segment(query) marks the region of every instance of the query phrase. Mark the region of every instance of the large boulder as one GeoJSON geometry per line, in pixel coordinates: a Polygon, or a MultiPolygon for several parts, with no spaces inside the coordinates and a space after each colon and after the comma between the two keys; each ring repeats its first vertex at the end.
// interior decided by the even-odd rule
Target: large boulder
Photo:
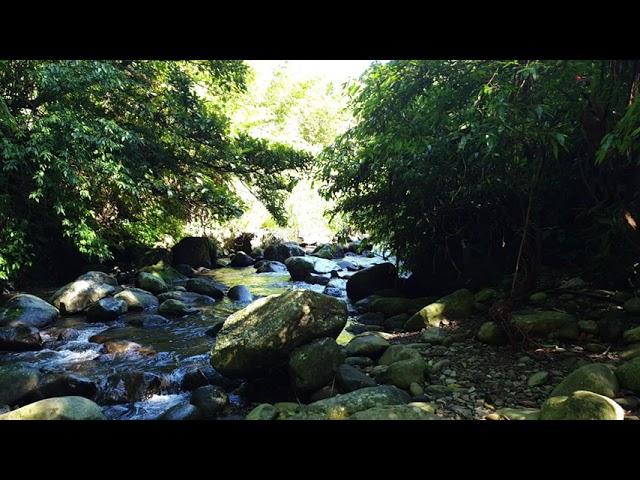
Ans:
{"type": "Polygon", "coordinates": [[[119,289],[115,278],[102,272],[88,272],[72,282],[64,286],[55,292],[51,299],[51,303],[63,314],[72,314],[84,310],[92,304],[107,296],[114,295],[119,289]]]}
{"type": "Polygon", "coordinates": [[[333,338],[328,337],[315,340],[292,351],[289,360],[289,371],[292,383],[295,389],[302,392],[314,391],[329,383],[333,378],[337,367],[344,362],[344,354],[333,338]]]}
{"type": "Polygon", "coordinates": [[[371,332],[367,332],[354,336],[346,345],[346,354],[349,356],[362,356],[379,357],[390,345],[386,339],[375,333],[371,332]]]}
{"type": "Polygon", "coordinates": [[[397,274],[396,267],[392,264],[387,262],[375,265],[357,272],[351,276],[347,282],[347,296],[354,302],[369,296],[377,291],[394,287],[397,279],[397,274]]]}
{"type": "Polygon", "coordinates": [[[301,247],[294,243],[283,243],[281,244],[268,246],[264,251],[264,258],[267,260],[271,260],[279,262],[285,262],[286,259],[293,256],[303,256],[307,254],[301,247]]]}
{"type": "Polygon", "coordinates": [[[255,263],[255,259],[243,252],[241,250],[231,257],[230,266],[233,267],[247,267],[252,265],[255,263]]]}
{"type": "Polygon", "coordinates": [[[215,262],[217,254],[213,242],[209,239],[205,237],[185,237],[172,248],[173,260],[173,264],[186,264],[195,267],[202,267],[211,268],[215,262]]]}
{"type": "Polygon", "coordinates": [[[142,289],[150,292],[153,294],[157,294],[165,292],[168,290],[168,286],[164,280],[159,274],[147,272],[139,272],[136,279],[136,283],[138,287],[142,289]]]}
{"type": "Polygon", "coordinates": [[[628,344],[636,343],[640,343],[640,327],[637,327],[630,329],[623,332],[623,341],[628,344]]]}
{"type": "Polygon", "coordinates": [[[55,321],[59,314],[58,309],[45,301],[33,295],[27,294],[18,294],[11,297],[0,311],[0,326],[7,326],[14,327],[19,325],[40,328],[44,327],[55,321]]]}
{"type": "Polygon", "coordinates": [[[639,395],[640,393],[640,358],[637,357],[619,366],[615,371],[615,374],[621,387],[628,389],[639,395]]]}
{"type": "Polygon", "coordinates": [[[568,313],[557,311],[547,310],[549,311],[538,311],[529,313],[513,314],[511,323],[516,330],[526,335],[542,337],[546,337],[550,336],[554,338],[572,340],[578,338],[579,330],[575,317],[568,313]]]}
{"type": "Polygon", "coordinates": [[[431,404],[417,402],[405,405],[394,405],[378,406],[358,412],[349,417],[349,420],[438,420],[443,420],[443,418],[439,417],[434,414],[435,409],[431,404]]]}
{"type": "Polygon", "coordinates": [[[12,351],[16,352],[21,351],[30,351],[41,350],[43,342],[38,329],[35,327],[24,325],[19,325],[15,327],[0,327],[0,351],[12,351]]]}
{"type": "Polygon", "coordinates": [[[477,334],[477,337],[480,342],[491,345],[503,345],[507,343],[508,339],[506,334],[500,326],[495,322],[493,321],[489,321],[482,324],[477,334]]]}
{"type": "Polygon", "coordinates": [[[339,245],[335,244],[324,244],[317,247],[312,253],[313,256],[330,260],[334,259],[343,258],[345,253],[343,248],[339,245]]]}
{"type": "Polygon", "coordinates": [[[317,338],[326,337],[337,337],[346,324],[347,316],[346,304],[332,297],[306,290],[295,290],[278,295],[272,295],[260,299],[228,317],[218,335],[211,357],[212,366],[222,374],[228,376],[249,376],[261,372],[270,367],[283,363],[294,349],[317,338]]]}
{"type": "Polygon", "coordinates": [[[380,359],[379,364],[389,367],[383,370],[376,376],[376,380],[380,383],[387,384],[391,384],[403,389],[408,390],[412,383],[420,384],[424,383],[424,373],[426,368],[426,364],[418,351],[411,348],[399,345],[393,345],[387,349],[380,359]]]}
{"type": "Polygon", "coordinates": [[[301,409],[300,413],[294,415],[289,419],[345,419],[358,412],[386,405],[398,405],[407,404],[410,400],[409,394],[394,386],[386,385],[369,387],[314,402],[301,409]]]}
{"type": "MultiPolygon", "coordinates": [[[[339,386],[342,392],[349,392],[363,388],[376,386],[376,382],[370,377],[354,366],[346,364],[342,364],[337,368],[335,377],[337,385],[339,386]]],[[[355,359],[359,357],[351,357],[355,359]]]]}
{"type": "Polygon", "coordinates": [[[97,404],[90,400],[79,396],[69,396],[65,397],[48,398],[25,406],[16,410],[11,411],[0,416],[0,420],[105,420],[106,418],[97,404]]]}
{"type": "Polygon", "coordinates": [[[227,293],[228,298],[235,301],[246,302],[250,302],[253,300],[253,296],[248,288],[244,285],[237,285],[232,287],[231,287],[227,293]]]}
{"type": "Polygon", "coordinates": [[[468,289],[460,289],[424,307],[412,316],[405,325],[405,329],[410,330],[419,330],[427,326],[431,326],[438,327],[443,319],[447,319],[462,320],[468,317],[471,313],[475,301],[474,296],[468,289]]]}
{"type": "Polygon", "coordinates": [[[624,410],[615,402],[605,396],[588,391],[578,390],[567,396],[552,396],[542,405],[539,418],[542,420],[624,420],[624,410]]]}
{"type": "Polygon", "coordinates": [[[100,300],[89,307],[86,312],[87,321],[100,322],[106,322],[115,320],[118,317],[126,312],[128,308],[126,301],[121,298],[105,297],[100,300]]]}
{"type": "Polygon", "coordinates": [[[402,314],[413,315],[424,307],[430,304],[436,300],[436,298],[428,297],[414,298],[414,299],[399,297],[385,297],[373,296],[375,297],[362,308],[366,311],[375,312],[381,312],[387,318],[402,314]]]}
{"type": "Polygon", "coordinates": [[[147,291],[136,288],[127,288],[113,296],[114,298],[123,300],[127,305],[127,309],[131,311],[152,310],[159,306],[159,300],[154,295],[147,291]]]}
{"type": "Polygon", "coordinates": [[[603,364],[589,364],[581,367],[575,370],[570,374],[559,384],[554,389],[551,393],[550,397],[567,396],[578,390],[585,390],[609,397],[614,398],[619,389],[618,381],[615,374],[610,368],[603,364]]]}
{"type": "Polygon", "coordinates": [[[24,398],[34,394],[38,388],[40,380],[40,374],[39,370],[24,364],[12,364],[0,366],[0,405],[13,405],[20,402],[24,398]]]}
{"type": "Polygon", "coordinates": [[[276,261],[264,260],[256,269],[256,273],[266,273],[281,272],[285,272],[288,270],[286,265],[284,263],[276,261]]]}
{"type": "Polygon", "coordinates": [[[190,402],[199,409],[205,419],[215,418],[216,415],[221,412],[228,403],[228,397],[222,388],[212,385],[206,385],[193,390],[190,402]]]}
{"type": "Polygon", "coordinates": [[[308,281],[312,273],[321,274],[329,273],[332,271],[336,271],[340,269],[338,265],[333,261],[309,256],[294,256],[285,260],[285,264],[290,273],[292,281],[308,281]]]}

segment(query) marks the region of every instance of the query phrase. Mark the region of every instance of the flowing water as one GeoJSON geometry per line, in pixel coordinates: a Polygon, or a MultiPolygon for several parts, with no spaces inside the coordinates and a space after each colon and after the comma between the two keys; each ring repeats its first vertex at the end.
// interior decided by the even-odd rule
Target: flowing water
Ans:
{"type": "MultiPolygon", "coordinates": [[[[110,405],[102,407],[105,414],[109,419],[153,419],[174,405],[187,401],[191,393],[180,390],[180,385],[185,373],[191,369],[209,365],[209,353],[216,339],[204,333],[216,322],[245,307],[247,302],[234,302],[225,296],[221,301],[199,308],[200,313],[185,316],[151,328],[133,326],[126,321],[131,314],[126,314],[109,323],[87,323],[83,315],[61,317],[51,326],[41,331],[41,337],[45,340],[44,349],[37,351],[0,353],[0,365],[21,362],[25,362],[47,373],[74,373],[88,378],[100,385],[110,375],[134,371],[149,373],[160,376],[161,386],[157,393],[139,402],[110,405]],[[88,339],[99,334],[113,340],[127,340],[153,349],[156,355],[130,354],[113,356],[103,353],[103,346],[88,339]]],[[[325,286],[291,281],[288,273],[255,273],[254,267],[238,268],[226,267],[210,271],[207,275],[227,288],[237,285],[246,285],[255,298],[299,288],[323,292],[325,286]]],[[[364,267],[384,261],[379,257],[369,258],[360,256],[351,256],[344,259],[364,267]]],[[[239,410],[244,406],[244,399],[232,392],[229,396],[232,406],[239,410]]],[[[55,289],[24,292],[48,299],[55,289]]],[[[350,312],[355,312],[343,289],[341,300],[347,302],[350,312]]],[[[229,418],[235,418],[232,412],[229,418]]]]}

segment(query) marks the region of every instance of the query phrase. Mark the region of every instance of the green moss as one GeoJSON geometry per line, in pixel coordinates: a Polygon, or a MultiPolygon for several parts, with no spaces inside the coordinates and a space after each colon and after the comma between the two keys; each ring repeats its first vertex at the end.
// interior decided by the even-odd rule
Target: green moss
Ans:
{"type": "Polygon", "coordinates": [[[581,367],[575,370],[564,379],[551,393],[551,397],[566,396],[576,391],[585,390],[609,397],[614,398],[619,389],[619,385],[616,376],[608,366],[601,364],[589,364],[581,367]]]}
{"type": "Polygon", "coordinates": [[[542,406],[540,413],[540,420],[622,420],[624,417],[624,412],[618,404],[609,398],[589,391],[581,391],[574,392],[568,396],[554,396],[548,399],[542,406]]]}

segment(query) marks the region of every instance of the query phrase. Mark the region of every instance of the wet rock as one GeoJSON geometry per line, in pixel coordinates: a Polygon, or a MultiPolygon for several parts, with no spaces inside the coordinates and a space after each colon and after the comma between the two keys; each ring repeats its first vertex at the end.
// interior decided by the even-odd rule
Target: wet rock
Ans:
{"type": "Polygon", "coordinates": [[[283,262],[287,259],[294,256],[305,256],[306,252],[297,244],[290,242],[280,244],[268,246],[264,251],[264,258],[268,260],[283,262]]]}
{"type": "Polygon", "coordinates": [[[277,419],[285,419],[293,415],[299,411],[301,407],[299,403],[289,402],[278,402],[273,405],[276,409],[278,413],[277,419]]]}
{"type": "Polygon", "coordinates": [[[279,413],[277,409],[272,405],[267,403],[263,403],[254,408],[246,417],[246,420],[275,420],[279,413]]]}
{"type": "Polygon", "coordinates": [[[198,407],[189,403],[180,403],[182,404],[175,405],[170,408],[158,417],[158,420],[187,421],[188,420],[199,420],[203,418],[202,413],[198,407]]]}
{"type": "Polygon", "coordinates": [[[178,264],[174,266],[174,269],[180,273],[181,274],[187,277],[191,277],[195,275],[195,271],[190,265],[186,264],[178,264]]]}
{"type": "Polygon", "coordinates": [[[161,380],[157,375],[147,372],[131,371],[113,374],[103,380],[98,389],[97,403],[106,405],[126,403],[133,403],[142,400],[160,392],[161,384],[161,380]]]}
{"type": "Polygon", "coordinates": [[[205,331],[206,336],[214,337],[218,335],[224,324],[225,320],[224,318],[214,317],[210,319],[211,326],[205,331]]]}
{"type": "Polygon", "coordinates": [[[347,315],[346,305],[337,299],[307,290],[294,290],[278,295],[273,295],[262,298],[228,317],[218,335],[211,357],[212,366],[225,376],[248,376],[259,373],[265,369],[282,363],[288,359],[289,353],[296,348],[317,338],[338,336],[346,323],[347,315]]]}
{"type": "Polygon", "coordinates": [[[387,262],[372,266],[359,271],[349,278],[347,282],[347,294],[350,299],[355,302],[368,296],[380,290],[395,287],[397,276],[396,267],[392,264],[387,262]]]}
{"type": "Polygon", "coordinates": [[[230,266],[233,267],[245,267],[253,265],[255,261],[252,257],[241,251],[231,257],[230,266]]]}
{"type": "Polygon", "coordinates": [[[615,370],[615,374],[621,387],[632,391],[635,393],[640,393],[640,358],[634,358],[634,359],[624,363],[615,370]]]}
{"type": "Polygon", "coordinates": [[[150,310],[157,308],[159,305],[159,300],[154,295],[147,291],[136,288],[127,288],[113,296],[114,298],[123,300],[127,305],[129,311],[150,310]]]}
{"type": "Polygon", "coordinates": [[[41,299],[33,295],[27,294],[18,294],[11,297],[0,311],[0,326],[16,327],[17,326],[26,326],[38,328],[42,328],[54,322],[59,314],[58,309],[41,299]]]}
{"type": "Polygon", "coordinates": [[[293,281],[306,281],[312,273],[321,274],[330,272],[333,270],[339,270],[339,267],[332,261],[309,256],[297,256],[293,257],[290,257],[285,260],[285,264],[293,281]]]}
{"type": "Polygon", "coordinates": [[[186,264],[192,267],[204,267],[211,268],[216,259],[216,253],[215,246],[212,241],[205,237],[186,237],[176,244],[172,249],[173,260],[174,264],[186,264]]]}
{"type": "Polygon", "coordinates": [[[471,314],[474,301],[473,293],[466,289],[460,289],[424,307],[410,318],[405,325],[405,329],[410,331],[419,330],[427,326],[433,326],[438,327],[444,319],[464,320],[471,314]]]}
{"type": "MultiPolygon", "coordinates": [[[[186,290],[218,300],[222,299],[224,296],[224,292],[219,287],[212,279],[206,278],[193,278],[188,280],[185,285],[186,290]]],[[[182,298],[176,298],[174,299],[182,300],[182,298]]]]}
{"type": "Polygon", "coordinates": [[[495,322],[491,321],[482,324],[478,332],[477,336],[479,341],[486,344],[493,345],[502,345],[506,344],[508,340],[506,335],[502,328],[495,322]]]}
{"type": "Polygon", "coordinates": [[[360,270],[360,268],[352,262],[344,260],[342,260],[335,263],[342,269],[346,269],[346,270],[354,272],[360,270]]]}
{"type": "Polygon", "coordinates": [[[185,373],[181,382],[181,390],[191,391],[203,386],[212,385],[218,386],[226,390],[230,390],[239,386],[239,381],[235,379],[230,379],[225,377],[216,371],[211,367],[206,365],[201,367],[194,367],[185,373]]]}
{"type": "Polygon", "coordinates": [[[542,406],[540,412],[540,420],[624,420],[624,411],[618,404],[609,398],[589,391],[583,391],[579,390],[572,393],[568,396],[553,396],[546,401],[542,406]]]}
{"type": "Polygon", "coordinates": [[[576,320],[574,316],[570,314],[562,312],[548,310],[550,311],[539,311],[531,313],[514,314],[512,317],[512,323],[514,327],[525,334],[533,336],[551,336],[555,338],[572,340],[577,338],[579,332],[576,320]]]}
{"type": "Polygon", "coordinates": [[[140,288],[144,290],[148,291],[153,294],[157,294],[165,292],[168,290],[168,286],[160,275],[154,273],[144,272],[139,272],[136,279],[136,285],[140,288]]]}
{"type": "Polygon", "coordinates": [[[257,268],[256,273],[282,272],[287,272],[287,266],[283,263],[278,261],[274,261],[264,260],[257,268]]]}
{"type": "Polygon", "coordinates": [[[65,397],[50,398],[33,403],[7,413],[0,415],[0,420],[104,420],[106,419],[102,412],[101,408],[95,403],[83,397],[69,396],[65,397]]]}
{"type": "Polygon", "coordinates": [[[122,298],[106,297],[100,300],[89,307],[86,312],[87,321],[98,322],[108,322],[114,320],[127,311],[128,307],[126,302],[122,298]]]}
{"type": "Polygon", "coordinates": [[[98,343],[103,345],[106,353],[116,356],[121,356],[130,354],[139,355],[155,355],[155,351],[149,347],[144,347],[137,343],[126,340],[112,340],[101,335],[97,335],[89,338],[90,342],[98,343]]]}
{"type": "Polygon", "coordinates": [[[381,355],[390,345],[388,341],[375,333],[365,333],[354,336],[346,346],[346,354],[349,356],[364,356],[377,357],[381,355]]]}
{"type": "Polygon", "coordinates": [[[575,370],[564,379],[559,385],[555,387],[550,396],[553,397],[570,395],[572,393],[579,390],[585,390],[613,398],[619,389],[619,385],[615,375],[610,368],[602,364],[590,364],[581,367],[575,370]]]}
{"type": "Polygon", "coordinates": [[[322,338],[313,341],[292,351],[289,358],[289,372],[294,388],[299,391],[313,391],[325,385],[333,379],[336,369],[344,360],[344,355],[333,338],[322,338]]]}
{"type": "Polygon", "coordinates": [[[170,322],[168,319],[160,315],[152,314],[138,313],[136,314],[130,314],[125,317],[127,322],[131,325],[141,328],[157,328],[161,326],[165,325],[170,322]]]}
{"type": "Polygon", "coordinates": [[[330,274],[318,274],[310,273],[305,277],[304,282],[306,283],[327,286],[331,278],[330,274]]]}
{"type": "Polygon", "coordinates": [[[345,290],[340,288],[332,287],[328,285],[327,285],[323,291],[324,294],[327,295],[338,298],[342,298],[345,294],[345,290]]]}
{"type": "Polygon", "coordinates": [[[324,244],[317,247],[312,253],[312,255],[318,257],[330,260],[344,257],[344,249],[340,245],[334,244],[324,244]]]}
{"type": "Polygon", "coordinates": [[[158,309],[158,313],[162,315],[171,316],[181,316],[193,314],[199,312],[196,308],[189,306],[180,300],[168,299],[161,303],[158,309]]]}
{"type": "Polygon", "coordinates": [[[213,385],[209,385],[200,387],[193,391],[191,398],[191,404],[195,405],[202,413],[204,418],[213,418],[224,409],[228,402],[228,396],[221,388],[213,385]]]}
{"type": "Polygon", "coordinates": [[[37,328],[32,326],[23,325],[19,325],[14,327],[0,327],[0,351],[11,351],[16,352],[29,351],[33,351],[42,349],[43,341],[37,328]]]}
{"type": "Polygon", "coordinates": [[[367,375],[362,372],[358,369],[350,365],[342,364],[337,368],[335,378],[337,384],[342,392],[349,392],[367,387],[372,387],[376,385],[375,381],[367,375]]]}
{"type": "Polygon", "coordinates": [[[31,395],[34,395],[38,388],[40,380],[40,373],[38,369],[22,364],[0,365],[0,404],[14,405],[19,403],[25,398],[31,395]]]}
{"type": "Polygon", "coordinates": [[[86,309],[90,305],[107,296],[113,295],[119,290],[116,279],[109,275],[99,272],[88,272],[75,280],[56,291],[51,298],[51,302],[63,315],[76,313],[86,309]]]}
{"type": "Polygon", "coordinates": [[[91,379],[72,373],[65,373],[61,374],[52,374],[44,377],[41,381],[37,391],[30,397],[30,401],[35,401],[46,398],[58,397],[75,396],[84,397],[89,399],[93,399],[97,391],[97,386],[91,379]]]}

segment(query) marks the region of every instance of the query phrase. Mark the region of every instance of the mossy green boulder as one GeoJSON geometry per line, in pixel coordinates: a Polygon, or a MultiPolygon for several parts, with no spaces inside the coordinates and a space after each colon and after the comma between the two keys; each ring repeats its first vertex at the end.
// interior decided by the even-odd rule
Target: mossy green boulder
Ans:
{"type": "Polygon", "coordinates": [[[637,327],[624,331],[623,336],[623,341],[628,344],[636,343],[640,343],[640,327],[637,327]]]}
{"type": "Polygon", "coordinates": [[[365,311],[374,312],[379,312],[384,314],[385,318],[387,318],[402,314],[413,315],[424,307],[432,303],[436,299],[433,297],[423,297],[414,299],[399,297],[384,297],[376,296],[372,301],[366,304],[365,311]]]}
{"type": "Polygon", "coordinates": [[[380,355],[390,346],[389,342],[381,336],[372,332],[365,332],[365,333],[357,335],[350,340],[346,345],[346,354],[349,356],[371,356],[375,357],[380,355]]]}
{"type": "Polygon", "coordinates": [[[11,297],[0,311],[0,327],[5,325],[13,327],[20,325],[31,326],[37,328],[41,328],[53,323],[59,314],[59,310],[47,302],[33,295],[27,294],[18,294],[11,297]]]}
{"type": "Polygon", "coordinates": [[[291,352],[297,348],[315,339],[325,337],[335,338],[340,334],[347,320],[347,308],[345,303],[335,298],[308,290],[293,290],[279,295],[272,295],[259,299],[228,317],[218,335],[211,356],[211,365],[223,375],[233,377],[240,377],[258,375],[265,372],[268,368],[285,364],[291,352]]]}
{"type": "Polygon", "coordinates": [[[245,420],[264,420],[268,421],[271,420],[275,420],[278,415],[278,410],[272,405],[267,403],[263,403],[255,407],[245,418],[245,420]]]}
{"type": "Polygon", "coordinates": [[[491,321],[483,323],[479,330],[478,329],[477,337],[480,342],[491,345],[502,345],[506,344],[508,340],[506,335],[502,328],[495,322],[491,321]]]}
{"type": "Polygon", "coordinates": [[[105,297],[112,295],[120,290],[114,277],[104,273],[91,271],[84,274],[79,277],[73,282],[67,284],[56,291],[52,296],[50,302],[55,307],[64,315],[76,313],[86,309],[87,307],[105,297]]]}
{"type": "Polygon", "coordinates": [[[151,292],[153,294],[157,294],[162,293],[168,291],[168,287],[166,283],[160,275],[156,273],[148,272],[139,272],[136,278],[136,285],[140,288],[147,291],[151,292]]]}
{"type": "Polygon", "coordinates": [[[40,380],[40,374],[39,370],[24,363],[18,363],[0,366],[0,405],[13,405],[25,397],[34,393],[38,388],[40,380]]]}
{"type": "Polygon", "coordinates": [[[292,351],[289,360],[289,372],[294,388],[299,391],[314,391],[329,383],[333,378],[337,367],[344,362],[345,357],[344,354],[333,338],[328,337],[315,340],[292,351]]]}
{"type": "Polygon", "coordinates": [[[379,406],[358,412],[349,417],[349,420],[442,420],[443,418],[439,417],[434,414],[435,409],[432,405],[425,403],[413,403],[405,405],[395,405],[379,406]]]}
{"type": "Polygon", "coordinates": [[[511,322],[515,329],[526,335],[542,337],[552,337],[562,339],[572,340],[578,338],[579,330],[575,317],[569,313],[550,310],[526,313],[514,314],[511,322]]]}
{"type": "Polygon", "coordinates": [[[159,300],[154,295],[147,291],[136,288],[127,288],[117,294],[112,298],[121,299],[127,304],[128,311],[153,310],[159,306],[159,300]]]}
{"type": "Polygon", "coordinates": [[[419,330],[427,326],[439,326],[443,319],[450,319],[461,320],[466,318],[471,314],[474,303],[474,296],[468,289],[460,289],[426,306],[413,315],[405,325],[405,329],[412,331],[419,330]]]}
{"type": "Polygon", "coordinates": [[[546,401],[542,406],[540,412],[540,420],[624,420],[624,411],[616,402],[605,396],[590,391],[578,390],[567,396],[553,396],[546,401]]]}
{"type": "Polygon", "coordinates": [[[25,406],[7,413],[0,415],[0,420],[104,420],[106,419],[100,407],[92,401],[83,397],[75,396],[65,396],[45,399],[25,406]]]}
{"type": "Polygon", "coordinates": [[[619,389],[619,385],[617,377],[610,368],[603,364],[589,364],[581,367],[575,370],[564,379],[560,384],[555,387],[550,396],[553,397],[569,395],[575,391],[584,390],[590,391],[607,397],[614,398],[619,389]]]}
{"type": "Polygon", "coordinates": [[[506,418],[509,420],[538,420],[540,416],[540,409],[526,408],[504,408],[494,411],[498,416],[506,418]]]}
{"type": "Polygon", "coordinates": [[[640,358],[634,358],[618,367],[615,371],[615,374],[621,387],[632,391],[637,394],[640,394],[640,358]]]}
{"type": "Polygon", "coordinates": [[[414,359],[422,359],[422,357],[416,349],[410,348],[404,345],[395,344],[397,345],[391,345],[378,360],[378,365],[390,365],[395,362],[414,359]]]}
{"type": "Polygon", "coordinates": [[[376,377],[376,381],[383,384],[389,384],[394,385],[405,390],[409,389],[412,383],[424,383],[424,373],[427,365],[418,353],[418,356],[410,359],[397,361],[388,365],[388,367],[376,377]]]}

